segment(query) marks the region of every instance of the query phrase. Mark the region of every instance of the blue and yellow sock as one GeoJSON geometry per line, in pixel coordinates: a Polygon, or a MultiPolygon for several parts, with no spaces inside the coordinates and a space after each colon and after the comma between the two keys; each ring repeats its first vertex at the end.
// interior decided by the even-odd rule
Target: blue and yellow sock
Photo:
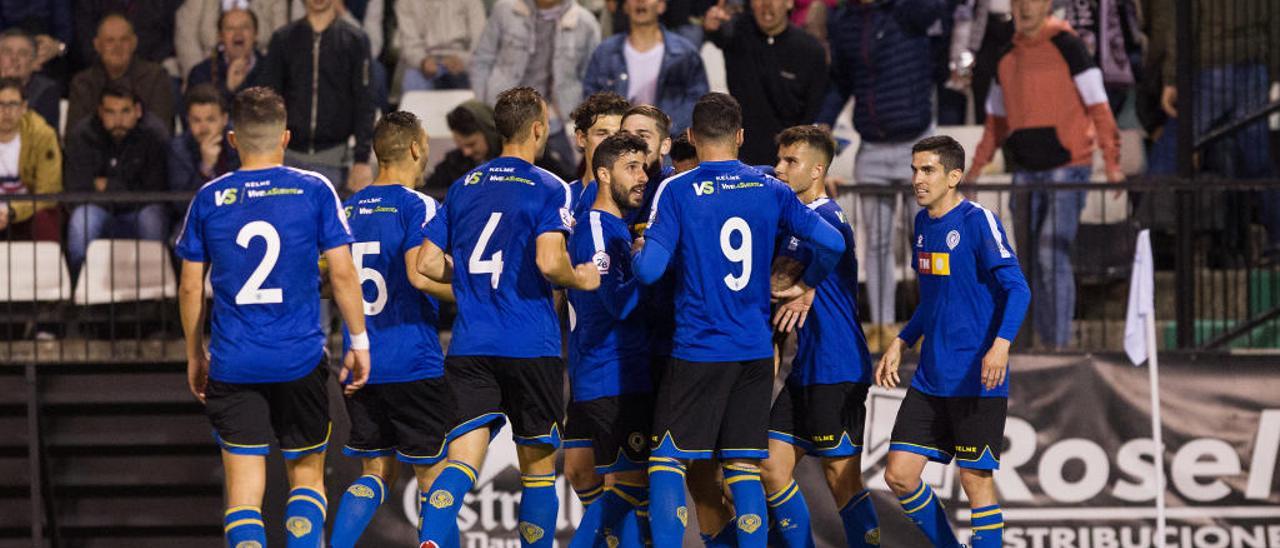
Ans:
{"type": "Polygon", "coordinates": [[[260,508],[253,506],[238,506],[227,509],[224,515],[224,530],[227,542],[229,548],[235,547],[243,543],[250,543],[257,542],[259,546],[266,546],[266,534],[260,508]]]}
{"type": "Polygon", "coordinates": [[[922,481],[920,486],[910,495],[899,498],[899,502],[909,519],[918,526],[935,547],[942,548],[951,548],[960,546],[947,520],[943,506],[931,488],[922,481]]]}
{"type": "Polygon", "coordinates": [[[618,481],[608,489],[609,503],[603,506],[604,516],[603,527],[606,532],[606,546],[615,541],[621,547],[645,547],[648,539],[647,523],[648,507],[648,489],[646,485],[618,481]]]}
{"type": "Polygon", "coordinates": [[[839,512],[846,536],[848,546],[852,548],[866,548],[880,546],[880,534],[877,515],[875,510],[870,490],[864,489],[853,496],[850,500],[839,512]]]}
{"type": "Polygon", "coordinates": [[[738,547],[737,536],[736,519],[732,519],[724,525],[720,531],[713,536],[704,533],[700,534],[703,543],[706,548],[734,548],[738,547]]]}
{"type": "Polygon", "coordinates": [[[559,501],[555,489],[555,473],[542,475],[524,474],[520,477],[523,485],[519,514],[518,530],[524,547],[552,547],[554,540],[556,522],[559,509],[559,501]]]}
{"type": "Polygon", "coordinates": [[[1001,507],[997,504],[973,509],[971,517],[972,536],[970,542],[971,548],[999,548],[1003,546],[1002,534],[1004,525],[1001,507]]]}
{"type": "Polygon", "coordinates": [[[326,500],[323,493],[307,487],[298,487],[290,491],[286,507],[286,515],[285,528],[288,548],[319,548],[323,539],[326,510],[326,500]]]}
{"type": "Polygon", "coordinates": [[[570,548],[588,548],[594,545],[600,530],[603,512],[602,504],[597,504],[604,492],[603,482],[589,488],[575,491],[579,499],[585,507],[585,511],[570,543],[570,548]]]}
{"type": "Polygon", "coordinates": [[[442,547],[450,546],[451,539],[455,542],[458,537],[457,524],[457,516],[466,494],[473,486],[477,477],[477,471],[467,464],[457,461],[450,461],[432,484],[421,504],[419,534],[419,542],[433,541],[442,547]]]}
{"type": "Polygon", "coordinates": [[[789,548],[796,548],[801,547],[810,548],[814,546],[814,541],[810,526],[810,516],[805,499],[796,482],[792,480],[787,486],[775,493],[768,495],[766,500],[772,520],[771,535],[777,535],[776,542],[780,545],[789,548]]]}
{"type": "Polygon", "coordinates": [[[355,546],[356,542],[372,519],[378,508],[384,501],[386,491],[384,481],[376,475],[364,475],[357,479],[346,491],[340,501],[329,545],[334,548],[350,548],[355,546]]]}
{"type": "Polygon", "coordinates": [[[688,521],[688,511],[685,499],[685,486],[686,468],[684,464],[675,459],[662,457],[650,457],[648,472],[650,488],[650,527],[653,546],[681,546],[688,521]]]}
{"type": "MultiPolygon", "coordinates": [[[[453,528],[446,528],[444,541],[436,541],[436,545],[440,548],[461,548],[460,541],[460,530],[456,525],[456,519],[453,528]]],[[[428,499],[428,494],[419,491],[418,507],[419,509],[419,519],[417,528],[421,537],[423,507],[428,499]]]]}
{"type": "Polygon", "coordinates": [[[758,467],[739,464],[728,464],[723,466],[724,481],[731,491],[736,517],[738,545],[744,547],[756,547],[763,548],[767,546],[768,532],[766,499],[758,467]]]}

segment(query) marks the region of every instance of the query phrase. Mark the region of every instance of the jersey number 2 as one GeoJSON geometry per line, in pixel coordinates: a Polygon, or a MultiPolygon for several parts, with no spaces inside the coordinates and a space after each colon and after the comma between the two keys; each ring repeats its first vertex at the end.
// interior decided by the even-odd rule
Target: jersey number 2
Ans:
{"type": "Polygon", "coordinates": [[[740,291],[748,285],[752,271],[752,243],[750,227],[745,220],[739,217],[730,217],[722,226],[720,233],[720,242],[721,250],[726,258],[733,262],[742,264],[742,271],[740,275],[726,274],[723,279],[726,285],[733,291],[740,291]],[[740,246],[732,247],[731,236],[736,232],[740,235],[740,246]]]}
{"type": "Polygon", "coordinates": [[[261,287],[278,261],[281,245],[279,234],[275,228],[268,222],[259,220],[248,223],[237,234],[236,242],[240,247],[248,249],[250,242],[256,237],[262,237],[266,244],[265,253],[260,264],[257,266],[236,295],[235,300],[236,305],[257,304],[275,304],[283,302],[282,290],[278,288],[269,288],[265,289],[261,287]]]}
{"type": "Polygon", "coordinates": [[[501,250],[495,251],[488,260],[483,258],[487,246],[502,216],[502,212],[492,212],[468,260],[468,270],[470,274],[490,274],[490,281],[492,289],[498,288],[504,265],[501,250]]]}

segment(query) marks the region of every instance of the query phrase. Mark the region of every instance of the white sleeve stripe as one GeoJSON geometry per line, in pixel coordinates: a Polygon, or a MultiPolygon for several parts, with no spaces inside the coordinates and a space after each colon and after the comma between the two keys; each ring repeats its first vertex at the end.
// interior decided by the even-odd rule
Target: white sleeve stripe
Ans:
{"type": "Polygon", "coordinates": [[[1000,253],[1001,258],[1009,258],[1013,256],[1008,250],[999,229],[994,215],[990,210],[977,206],[985,215],[989,229],[1000,253]]]}
{"type": "Polygon", "coordinates": [[[695,170],[690,170],[672,176],[662,181],[655,193],[651,206],[648,218],[646,222],[651,225],[654,222],[660,199],[669,183],[678,178],[694,173],[695,170]]]}
{"type": "Polygon", "coordinates": [[[600,212],[592,210],[589,214],[590,226],[593,244],[595,251],[600,252],[605,251],[605,245],[602,226],[600,218],[600,212]]]}
{"type": "Polygon", "coordinates": [[[1088,106],[1109,102],[1105,87],[1102,72],[1098,67],[1092,67],[1074,76],[1074,81],[1083,103],[1088,106]]]}
{"type": "Polygon", "coordinates": [[[531,166],[536,170],[545,174],[560,184],[564,190],[565,194],[565,203],[564,207],[567,209],[571,208],[572,202],[572,191],[571,186],[558,176],[551,172],[536,165],[531,166]]]}
{"type": "Polygon", "coordinates": [[[294,167],[285,166],[286,169],[297,173],[315,177],[322,181],[330,191],[335,201],[336,210],[338,214],[338,218],[348,234],[352,233],[344,212],[341,200],[338,195],[334,186],[330,180],[322,174],[317,172],[299,169],[294,167]]]}
{"type": "Polygon", "coordinates": [[[425,213],[422,225],[423,227],[434,218],[437,213],[437,206],[434,199],[418,191],[405,188],[423,201],[425,208],[425,213]]]}
{"type": "Polygon", "coordinates": [[[810,210],[815,210],[829,202],[829,198],[824,197],[816,200],[806,205],[810,210]]]}
{"type": "Polygon", "coordinates": [[[1003,117],[1007,117],[1007,113],[1005,109],[1005,102],[1002,88],[999,83],[993,80],[986,99],[985,108],[987,114],[1003,117]]]}

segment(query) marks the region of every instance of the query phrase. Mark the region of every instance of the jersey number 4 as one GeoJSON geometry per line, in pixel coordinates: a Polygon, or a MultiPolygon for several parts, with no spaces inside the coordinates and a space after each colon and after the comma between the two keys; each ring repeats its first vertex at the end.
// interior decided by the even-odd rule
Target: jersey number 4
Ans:
{"type": "Polygon", "coordinates": [[[487,259],[483,258],[490,239],[498,225],[502,216],[502,212],[492,212],[468,260],[468,273],[473,274],[490,274],[491,289],[498,289],[504,265],[501,250],[496,251],[487,259]]]}

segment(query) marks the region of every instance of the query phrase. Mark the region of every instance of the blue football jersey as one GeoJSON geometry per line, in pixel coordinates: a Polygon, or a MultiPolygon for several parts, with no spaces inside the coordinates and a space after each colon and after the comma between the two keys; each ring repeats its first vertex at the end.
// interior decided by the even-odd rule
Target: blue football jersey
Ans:
{"type": "Polygon", "coordinates": [[[543,233],[556,231],[571,235],[573,227],[569,186],[552,173],[517,158],[500,157],[475,169],[452,185],[446,198],[443,214],[439,214],[426,225],[423,235],[452,255],[454,267],[452,283],[458,308],[449,355],[527,358],[561,355],[560,327],[553,305],[551,283],[546,280],[536,265],[536,238],[543,233]]]}
{"type": "Polygon", "coordinates": [[[601,274],[601,286],[595,291],[568,290],[570,308],[569,364],[568,368],[573,401],[583,401],[626,394],[652,391],[649,371],[648,330],[644,314],[638,309],[643,290],[631,271],[631,235],[624,221],[610,213],[597,210],[587,210],[578,220],[578,228],[569,243],[570,256],[575,264],[591,261],[601,274]]]}
{"type": "Polygon", "coordinates": [[[738,161],[703,162],[699,167],[665,180],[658,189],[644,239],[671,252],[671,266],[677,274],[675,289],[676,324],[672,356],[686,361],[705,362],[740,361],[769,358],[773,355],[770,324],[770,267],[780,228],[809,240],[819,229],[831,230],[818,215],[801,204],[790,187],[738,161]]]}
{"type": "Polygon", "coordinates": [[[1008,379],[994,390],[986,390],[981,383],[981,362],[1000,330],[1003,319],[997,312],[1003,307],[1004,290],[996,278],[995,270],[1003,268],[1019,269],[1017,259],[1008,245],[1004,229],[993,213],[969,201],[965,201],[938,219],[930,218],[924,209],[916,215],[913,243],[914,259],[913,267],[919,276],[920,304],[903,334],[908,343],[923,335],[920,361],[912,382],[913,387],[927,394],[943,397],[1008,397],[1008,379]]]}
{"type": "Polygon", "coordinates": [[[236,171],[209,182],[198,191],[189,206],[176,249],[184,260],[209,263],[213,292],[210,378],[223,382],[234,383],[285,382],[303,377],[321,362],[325,340],[320,324],[320,276],[318,262],[321,252],[353,242],[338,197],[329,181],[319,174],[286,167],[236,171]]]}
{"type": "MultiPolygon", "coordinates": [[[[439,303],[410,284],[406,270],[405,253],[422,243],[421,230],[437,213],[437,204],[432,198],[398,184],[394,185],[370,185],[347,200],[345,210],[355,241],[352,247],[352,254],[361,282],[366,327],[370,340],[371,361],[378,365],[371,370],[369,384],[409,382],[443,375],[443,357],[438,335],[439,303]]],[[[349,333],[344,328],[344,351],[349,348],[349,333]]]]}

